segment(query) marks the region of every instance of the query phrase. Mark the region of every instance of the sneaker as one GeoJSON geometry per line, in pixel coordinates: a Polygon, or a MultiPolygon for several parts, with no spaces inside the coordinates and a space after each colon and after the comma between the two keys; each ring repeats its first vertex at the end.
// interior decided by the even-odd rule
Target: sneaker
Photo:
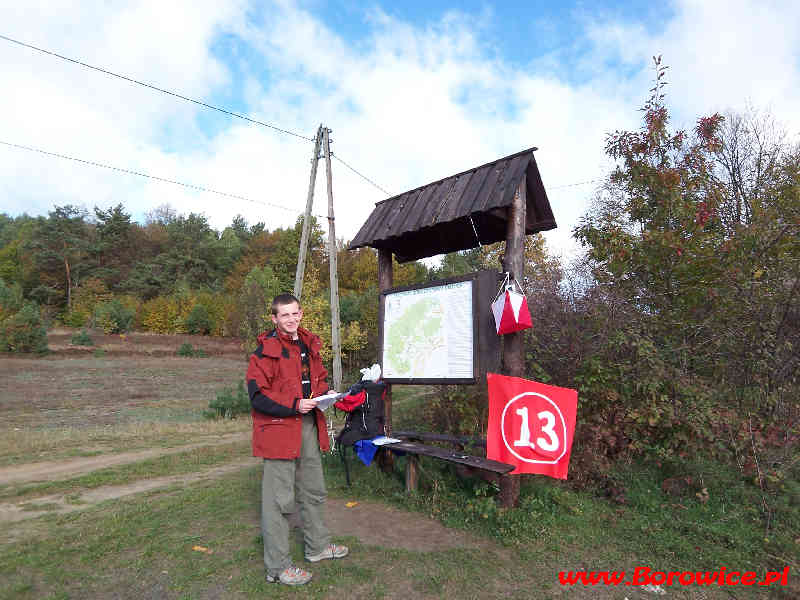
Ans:
{"type": "Polygon", "coordinates": [[[318,562],[322,560],[343,558],[349,554],[349,550],[347,546],[335,544],[329,544],[323,551],[315,555],[306,555],[305,557],[308,562],[318,562]]]}
{"type": "Polygon", "coordinates": [[[280,583],[292,586],[307,584],[312,578],[312,574],[296,566],[286,567],[279,575],[275,576],[267,574],[265,579],[269,583],[280,583]]]}

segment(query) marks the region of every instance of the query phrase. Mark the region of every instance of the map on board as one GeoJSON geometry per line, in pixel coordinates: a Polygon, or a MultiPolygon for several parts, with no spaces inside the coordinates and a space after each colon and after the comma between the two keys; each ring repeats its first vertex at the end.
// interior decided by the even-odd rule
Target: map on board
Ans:
{"type": "Polygon", "coordinates": [[[389,379],[466,379],[474,377],[473,368],[473,331],[472,280],[455,283],[386,294],[384,315],[383,376],[389,379]]]}

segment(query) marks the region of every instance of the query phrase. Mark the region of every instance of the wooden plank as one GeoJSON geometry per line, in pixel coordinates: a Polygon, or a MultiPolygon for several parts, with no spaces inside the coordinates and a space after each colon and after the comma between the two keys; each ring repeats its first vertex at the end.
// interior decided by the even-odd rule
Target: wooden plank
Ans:
{"type": "Polygon", "coordinates": [[[448,450],[433,446],[410,442],[398,442],[391,444],[385,444],[384,447],[393,450],[399,450],[410,454],[423,455],[459,464],[500,474],[505,474],[513,470],[516,466],[480,457],[472,456],[448,450]]]}
{"type": "Polygon", "coordinates": [[[394,431],[392,437],[421,441],[451,443],[455,445],[464,446],[473,446],[486,448],[486,440],[484,439],[427,432],[405,431],[394,431]]]}
{"type": "Polygon", "coordinates": [[[480,394],[488,401],[488,390],[486,382],[486,372],[500,372],[501,367],[502,343],[501,337],[497,335],[494,318],[491,309],[491,303],[499,287],[502,275],[492,271],[482,271],[476,281],[477,295],[478,299],[475,308],[475,333],[477,337],[478,371],[477,383],[480,387],[480,394]]]}

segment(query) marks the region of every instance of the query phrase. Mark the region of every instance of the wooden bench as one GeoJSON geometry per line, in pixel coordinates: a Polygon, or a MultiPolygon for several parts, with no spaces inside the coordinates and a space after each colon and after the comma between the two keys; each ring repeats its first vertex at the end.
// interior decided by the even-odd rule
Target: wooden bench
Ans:
{"type": "Polygon", "coordinates": [[[426,441],[447,443],[459,447],[455,451],[448,449],[424,444],[413,441],[404,441],[383,445],[390,450],[398,450],[407,454],[405,481],[406,491],[411,492],[417,488],[419,473],[419,456],[426,456],[456,464],[460,475],[476,475],[500,486],[500,505],[506,507],[513,507],[517,500],[513,478],[507,474],[514,470],[515,466],[482,457],[469,455],[463,452],[464,447],[468,445],[485,447],[485,440],[431,433],[399,431],[394,431],[391,436],[405,440],[418,439],[426,441]]]}
{"type": "Polygon", "coordinates": [[[460,449],[464,449],[468,446],[486,448],[486,443],[485,439],[475,438],[463,436],[456,436],[448,434],[440,434],[427,432],[405,431],[393,431],[392,437],[400,438],[411,441],[434,442],[448,443],[460,449]]]}

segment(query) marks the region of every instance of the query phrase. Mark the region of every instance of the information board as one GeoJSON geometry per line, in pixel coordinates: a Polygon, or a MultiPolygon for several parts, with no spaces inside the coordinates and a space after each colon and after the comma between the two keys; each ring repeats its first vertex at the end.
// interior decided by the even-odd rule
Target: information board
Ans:
{"type": "Polygon", "coordinates": [[[470,380],[475,378],[475,339],[473,302],[475,281],[470,279],[462,281],[387,293],[385,297],[382,328],[383,332],[382,358],[383,378],[387,380],[470,380]]]}

